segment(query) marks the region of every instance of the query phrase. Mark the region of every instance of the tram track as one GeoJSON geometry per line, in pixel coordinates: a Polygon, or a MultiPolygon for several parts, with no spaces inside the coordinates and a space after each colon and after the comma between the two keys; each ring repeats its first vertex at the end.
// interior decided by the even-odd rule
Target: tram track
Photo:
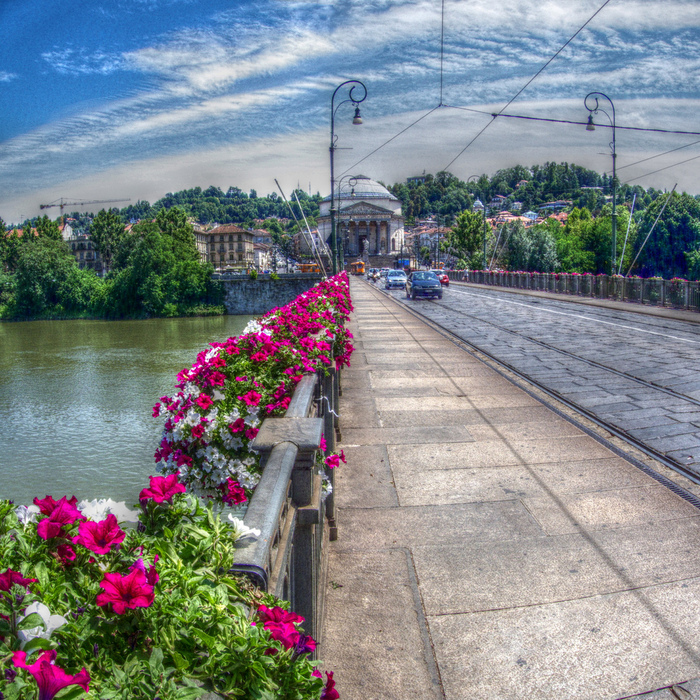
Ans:
{"type": "MultiPolygon", "coordinates": [[[[461,336],[420,311],[372,284],[370,287],[398,304],[459,347],[480,360],[527,393],[542,402],[558,415],[572,422],[580,429],[681,497],[700,510],[700,497],[661,472],[668,470],[683,477],[696,485],[700,485],[700,471],[684,464],[672,458],[592,411],[475,343],[461,336]],[[656,463],[655,468],[644,462],[644,458],[656,463]],[[637,455],[631,452],[623,446],[629,446],[637,455]]],[[[605,365],[503,327],[444,304],[438,304],[444,310],[491,325],[499,331],[509,333],[535,345],[573,360],[583,362],[601,372],[607,372],[642,386],[649,390],[695,406],[700,406],[700,401],[694,398],[605,365]]]]}

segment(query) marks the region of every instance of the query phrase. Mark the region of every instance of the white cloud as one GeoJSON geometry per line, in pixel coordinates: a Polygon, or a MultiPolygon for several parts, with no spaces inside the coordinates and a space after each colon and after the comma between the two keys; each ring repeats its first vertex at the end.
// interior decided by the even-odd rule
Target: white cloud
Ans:
{"type": "Polygon", "coordinates": [[[14,79],[18,77],[17,75],[13,73],[9,73],[4,71],[0,71],[0,82],[9,82],[14,79]]]}

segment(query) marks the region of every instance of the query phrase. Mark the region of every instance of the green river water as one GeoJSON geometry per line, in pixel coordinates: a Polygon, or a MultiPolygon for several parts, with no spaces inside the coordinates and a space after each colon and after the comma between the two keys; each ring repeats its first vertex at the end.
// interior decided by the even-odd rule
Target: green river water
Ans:
{"type": "Polygon", "coordinates": [[[209,343],[240,334],[251,316],[219,316],[196,318],[156,319],[137,321],[38,321],[0,324],[0,497],[27,504],[36,496],[52,495],[57,499],[64,495],[90,499],[107,497],[133,504],[154,470],[153,454],[160,440],[164,420],[152,418],[152,407],[161,395],[173,392],[177,372],[194,361],[197,353],[209,343]]]}

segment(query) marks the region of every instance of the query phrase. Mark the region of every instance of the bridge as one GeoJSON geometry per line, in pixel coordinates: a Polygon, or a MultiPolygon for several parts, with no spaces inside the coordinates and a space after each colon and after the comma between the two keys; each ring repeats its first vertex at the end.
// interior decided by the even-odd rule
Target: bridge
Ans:
{"type": "Polygon", "coordinates": [[[416,300],[352,279],[356,352],[344,373],[340,412],[341,443],[349,462],[335,471],[338,538],[329,544],[322,660],[334,673],[342,700],[402,699],[434,700],[643,698],[653,700],[700,697],[700,325],[699,313],[521,291],[507,292],[476,284],[451,283],[442,300],[416,300]]]}

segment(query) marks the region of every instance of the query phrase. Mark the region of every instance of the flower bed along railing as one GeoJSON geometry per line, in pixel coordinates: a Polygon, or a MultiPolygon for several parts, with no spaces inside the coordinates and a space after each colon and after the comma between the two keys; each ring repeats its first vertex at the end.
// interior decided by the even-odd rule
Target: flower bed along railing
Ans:
{"type": "Polygon", "coordinates": [[[676,278],[669,280],[658,278],[649,278],[569,273],[550,273],[465,270],[447,271],[451,280],[511,288],[526,289],[597,298],[700,311],[700,282],[676,278]]]}
{"type": "Polygon", "coordinates": [[[320,633],[322,560],[328,515],[333,517],[332,500],[322,498],[332,490],[332,468],[345,458],[334,453],[338,385],[335,369],[347,363],[353,347],[343,325],[351,309],[346,276],[339,274],[251,325],[250,332],[204,350],[191,369],[180,372],[177,395],[163,398],[153,413],[167,416],[163,439],[156,454],[161,471],[140,494],[138,512],[109,501],[77,503],[76,498],[46,496],[27,507],[0,500],[0,699],[5,700],[40,700],[86,698],[96,700],[179,700],[244,697],[313,700],[338,698],[331,671],[323,678],[310,659],[317,646],[311,632],[320,633]],[[253,495],[244,520],[220,517],[219,506],[241,504],[253,495]],[[288,603],[271,594],[271,589],[300,606],[307,618],[287,610],[288,603]],[[240,573],[253,574],[259,587],[240,573]]]}

